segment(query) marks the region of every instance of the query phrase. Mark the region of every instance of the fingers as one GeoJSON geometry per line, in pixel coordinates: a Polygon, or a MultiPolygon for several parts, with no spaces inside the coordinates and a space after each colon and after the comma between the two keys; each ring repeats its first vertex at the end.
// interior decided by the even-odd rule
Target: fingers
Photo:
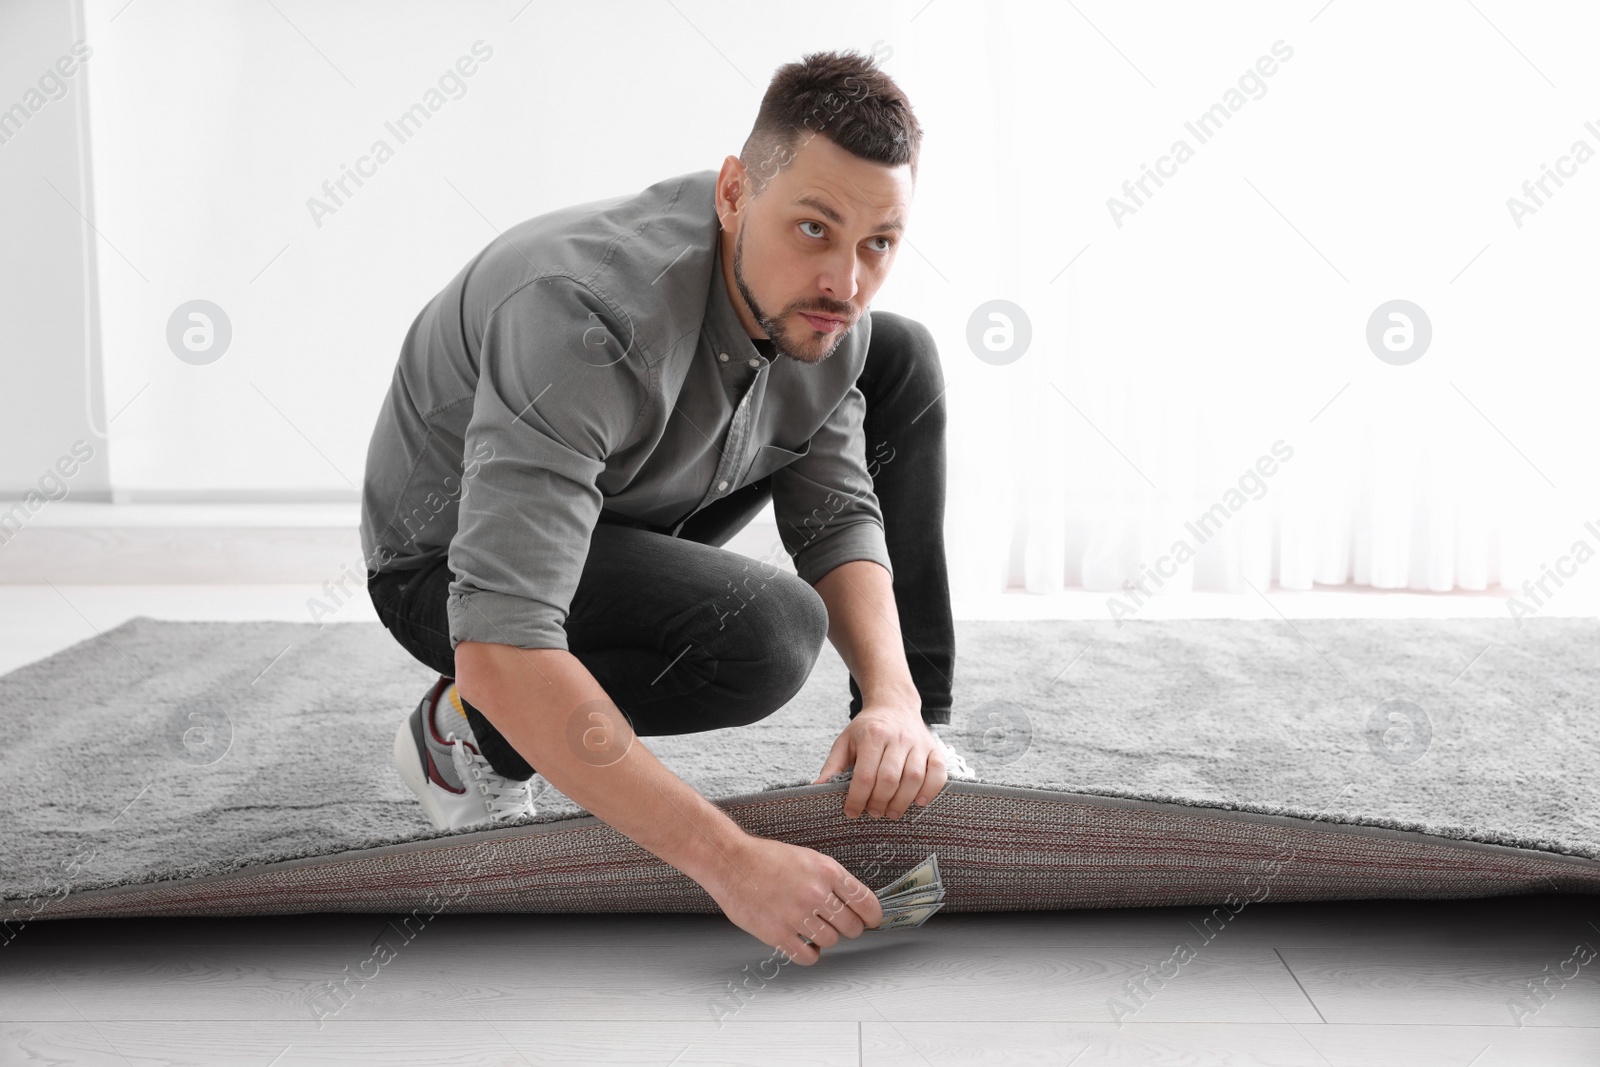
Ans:
{"type": "Polygon", "coordinates": [[[837,936],[841,936],[852,939],[860,937],[867,927],[866,921],[852,909],[848,907],[842,907],[839,911],[832,916],[830,920],[837,936]]]}
{"type": "MultiPolygon", "coordinates": [[[[859,902],[853,907],[836,892],[830,892],[824,903],[813,911],[801,924],[801,936],[819,950],[837,945],[841,937],[857,938],[865,931],[868,917],[858,913],[857,908],[864,912],[868,910],[865,904],[859,902]]],[[[864,894],[876,903],[876,897],[862,885],[856,895],[864,894]]],[[[851,877],[840,867],[839,872],[842,881],[851,877]]],[[[873,922],[881,919],[881,906],[873,922]]]]}
{"type": "Polygon", "coordinates": [[[887,816],[892,819],[900,819],[920,793],[927,775],[927,766],[932,749],[925,753],[914,748],[908,756],[896,790],[888,805],[887,816]]]}
{"type": "Polygon", "coordinates": [[[895,744],[886,748],[879,763],[872,793],[867,803],[867,811],[876,818],[884,818],[888,813],[892,802],[900,786],[910,748],[895,744]]]}
{"type": "Polygon", "coordinates": [[[842,937],[859,938],[869,924],[878,925],[882,918],[881,905],[872,891],[852,875],[841,865],[834,865],[833,880],[838,888],[828,893],[822,904],[815,908],[801,923],[792,943],[786,940],[782,948],[795,961],[808,966],[820,958],[821,950],[837,945],[842,937]]]}
{"type": "Polygon", "coordinates": [[[841,936],[841,930],[835,927],[834,922],[839,921],[839,912],[845,910],[841,903],[827,915],[822,914],[823,909],[814,910],[802,923],[801,934],[819,949],[832,947],[837,944],[841,936]]]}
{"type": "Polygon", "coordinates": [[[947,780],[947,768],[933,735],[902,743],[898,737],[885,737],[870,732],[865,734],[855,758],[855,771],[845,802],[845,815],[856,819],[864,810],[876,818],[900,819],[913,802],[923,805],[930,803],[942,790],[947,780]]]}
{"type": "Polygon", "coordinates": [[[838,936],[856,938],[865,930],[866,922],[853,908],[836,893],[831,893],[822,917],[829,923],[833,931],[833,943],[837,943],[838,936]]]}
{"type": "Polygon", "coordinates": [[[827,890],[821,902],[792,929],[768,943],[794,961],[808,967],[819,960],[822,950],[836,946],[842,937],[858,938],[870,923],[876,925],[881,922],[882,909],[873,892],[835,861],[828,860],[826,865],[832,869],[825,877],[838,888],[827,890]]]}
{"type": "Polygon", "coordinates": [[[879,741],[869,741],[857,752],[854,773],[846,799],[844,810],[847,817],[856,818],[867,808],[875,786],[879,767],[884,755],[884,746],[879,741]]]}
{"type": "Polygon", "coordinates": [[[841,866],[839,870],[837,895],[846,906],[845,913],[835,920],[835,926],[850,937],[856,937],[868,926],[876,927],[882,920],[882,906],[875,893],[867,886],[841,866]]]}
{"type": "Polygon", "coordinates": [[[812,966],[820,957],[820,951],[803,940],[800,934],[792,933],[774,947],[785,954],[789,959],[804,966],[812,966]]]}
{"type": "Polygon", "coordinates": [[[948,769],[941,752],[936,745],[930,752],[927,765],[927,772],[922,788],[918,794],[918,802],[924,805],[930,803],[944,788],[948,779],[948,769]]]}
{"type": "Polygon", "coordinates": [[[849,740],[847,734],[841,734],[836,739],[832,746],[821,771],[812,784],[820,784],[825,782],[833,775],[850,767],[849,740]]]}

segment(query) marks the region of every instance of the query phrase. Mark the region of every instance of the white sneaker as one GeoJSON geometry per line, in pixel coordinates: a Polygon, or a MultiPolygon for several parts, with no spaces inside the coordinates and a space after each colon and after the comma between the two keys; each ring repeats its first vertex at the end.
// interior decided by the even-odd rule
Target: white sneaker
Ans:
{"type": "Polygon", "coordinates": [[[931,722],[928,728],[940,745],[947,770],[947,780],[975,780],[978,776],[972,769],[963,755],[950,745],[931,722]]]}
{"type": "Polygon", "coordinates": [[[450,679],[442,677],[396,731],[393,749],[394,764],[403,782],[416,794],[431,822],[437,829],[458,829],[537,815],[534,799],[535,778],[519,781],[500,775],[479,751],[450,679]],[[441,738],[436,713],[447,725],[441,738]],[[441,708],[441,697],[449,695],[441,708]]]}

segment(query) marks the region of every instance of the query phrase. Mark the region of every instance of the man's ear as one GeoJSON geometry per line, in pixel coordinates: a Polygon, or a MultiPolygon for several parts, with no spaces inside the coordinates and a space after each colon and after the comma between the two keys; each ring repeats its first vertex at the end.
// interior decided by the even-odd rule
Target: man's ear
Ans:
{"type": "Polygon", "coordinates": [[[749,174],[737,155],[729,155],[724,160],[716,185],[716,210],[724,229],[728,229],[730,221],[747,206],[750,193],[749,174]]]}

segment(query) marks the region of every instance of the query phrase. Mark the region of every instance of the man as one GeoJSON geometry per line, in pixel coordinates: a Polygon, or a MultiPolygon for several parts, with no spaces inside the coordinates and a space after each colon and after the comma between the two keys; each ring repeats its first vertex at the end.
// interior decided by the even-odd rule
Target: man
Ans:
{"type": "Polygon", "coordinates": [[[552,787],[702,884],[735,924],[803,963],[882,918],[874,894],[825,854],[751,835],[667,769],[636,739],[754,723],[783,706],[806,680],[827,637],[851,671],[851,713],[816,780],[853,768],[845,813],[897,818],[970,770],[931,728],[949,722],[954,647],[942,534],[945,466],[943,380],[932,336],[919,323],[868,308],[895,260],[912,200],[921,132],[908,101],[889,77],[858,54],[818,53],[776,71],[744,149],[720,168],[663,180],[639,193],[557,210],[512,227],[469,263],[422,311],[409,331],[369,449],[361,523],[371,599],[404,648],[442,676],[395,735],[395,766],[441,830],[531,816],[534,766],[552,787]],[[719,548],[771,499],[796,575],[719,548]]]}

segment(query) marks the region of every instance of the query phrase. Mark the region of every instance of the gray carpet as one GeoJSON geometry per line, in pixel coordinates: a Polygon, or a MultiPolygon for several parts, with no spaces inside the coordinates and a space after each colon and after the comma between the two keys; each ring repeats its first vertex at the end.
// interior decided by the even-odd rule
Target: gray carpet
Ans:
{"type": "MultiPolygon", "coordinates": [[[[1600,790],[1594,777],[1600,737],[1600,620],[1533,619],[1522,629],[1502,620],[1298,621],[958,623],[955,741],[989,783],[1397,829],[1595,859],[1600,858],[1600,790]]],[[[0,900],[219,874],[257,865],[452,836],[433,830],[390,766],[392,732],[434,678],[375,624],[181,623],[141,618],[0,678],[0,785],[8,818],[0,838],[0,900]]],[[[644,739],[662,761],[712,799],[810,782],[847,717],[847,674],[830,646],[797,699],[765,721],[740,729],[644,739]]],[[[537,822],[573,820],[583,814],[557,792],[544,793],[537,822]]]]}

